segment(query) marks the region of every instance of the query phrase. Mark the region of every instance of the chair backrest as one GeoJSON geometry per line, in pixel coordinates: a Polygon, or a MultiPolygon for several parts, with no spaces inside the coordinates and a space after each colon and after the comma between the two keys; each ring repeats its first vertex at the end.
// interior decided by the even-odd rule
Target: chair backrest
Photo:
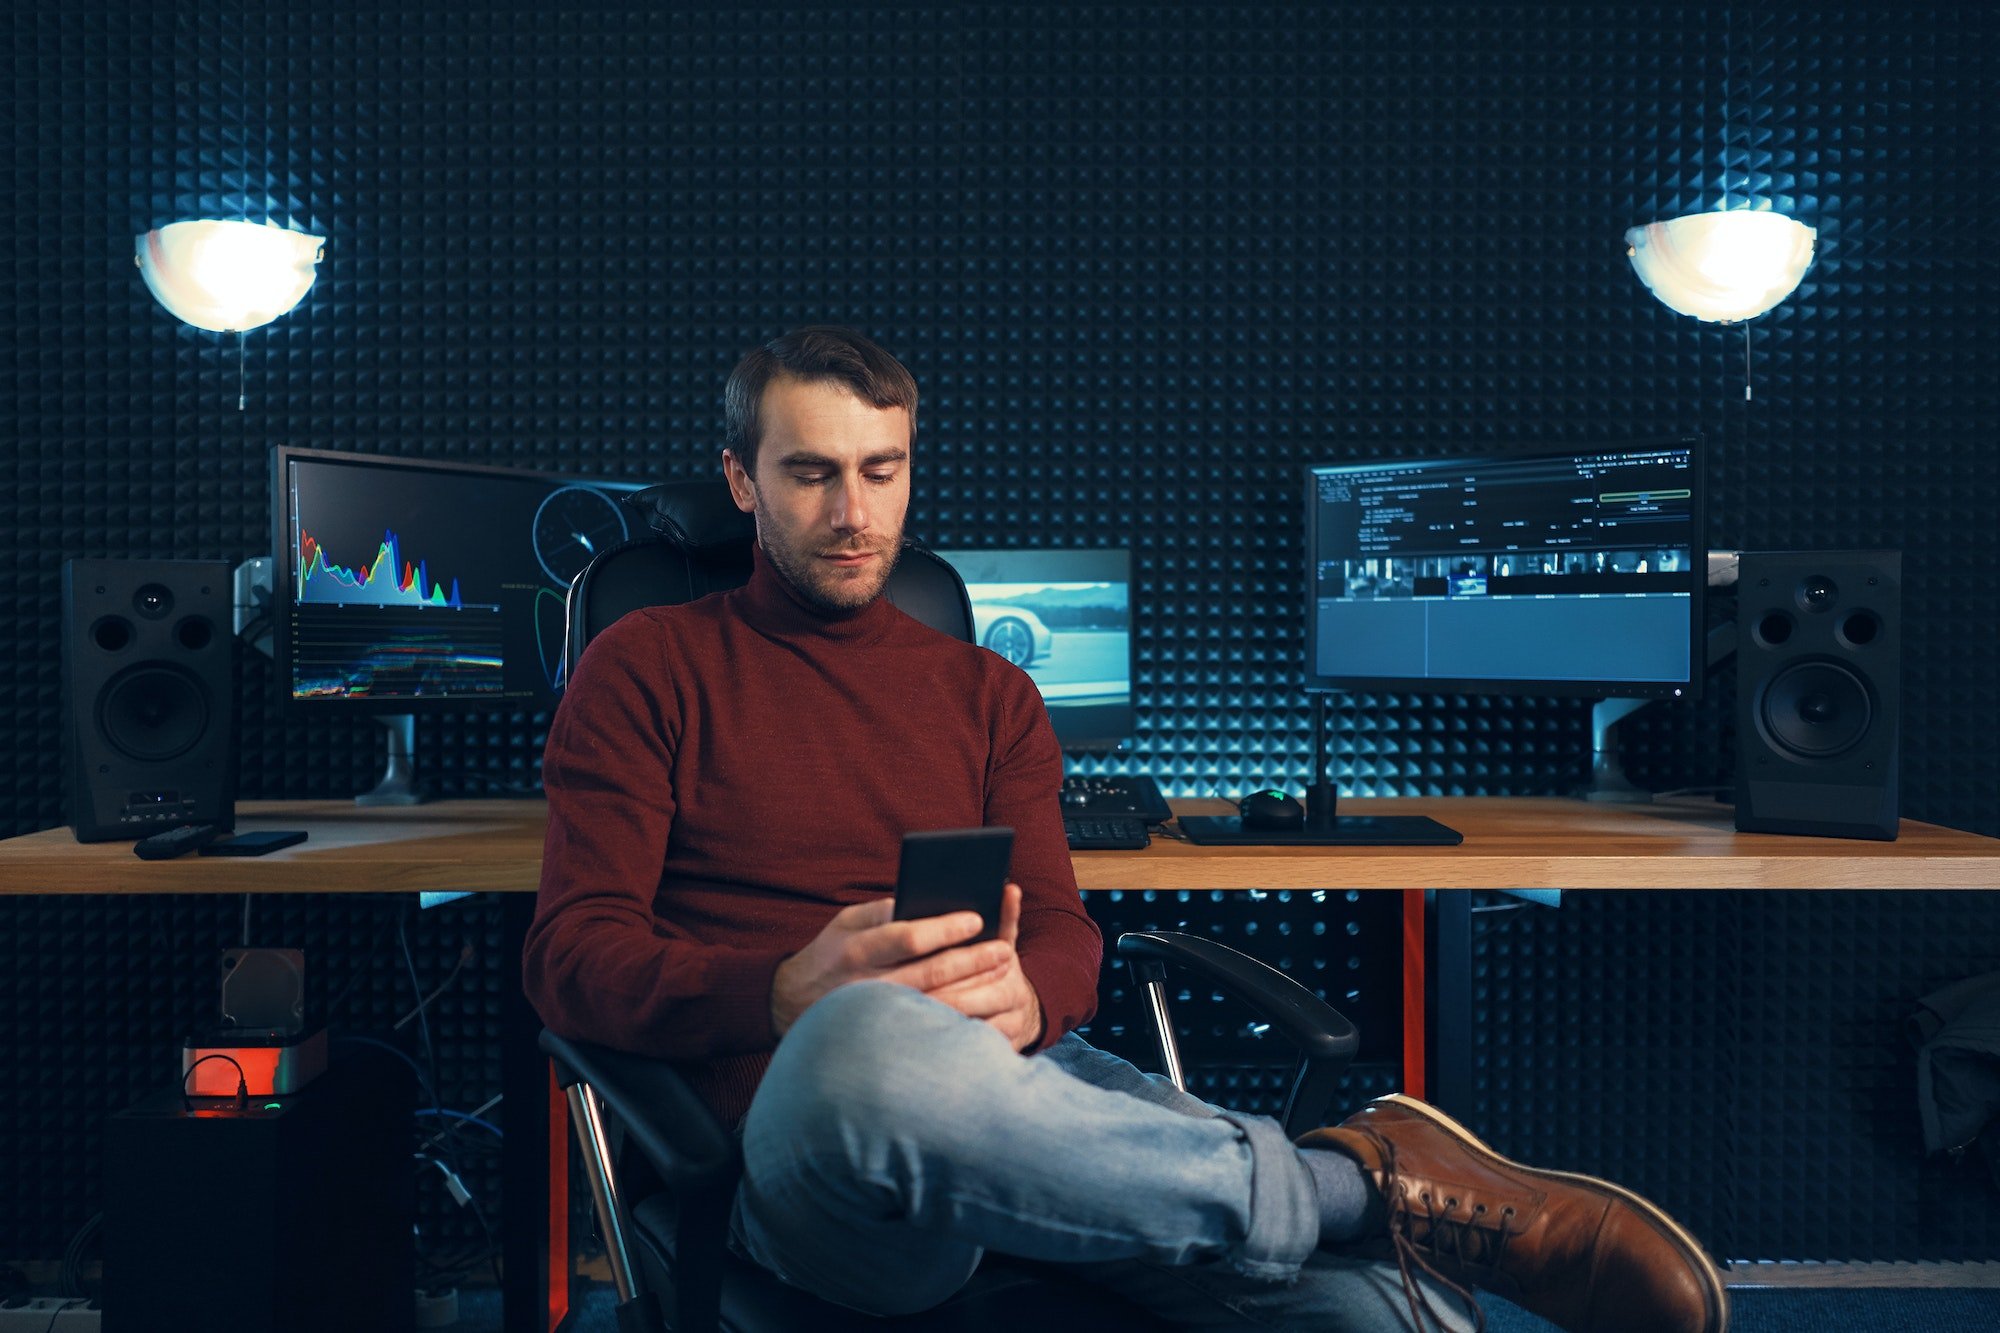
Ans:
{"type": "MultiPolygon", "coordinates": [[[[755,527],[753,518],[737,508],[725,481],[704,479],[660,484],[624,497],[642,515],[651,533],[598,554],[574,580],[568,594],[563,676],[566,680],[591,638],[630,612],[647,606],[674,605],[745,584],[751,573],[755,527]]],[[[907,540],[883,595],[918,621],[965,641],[974,642],[973,615],[964,582],[952,566],[917,543],[907,540]]]]}

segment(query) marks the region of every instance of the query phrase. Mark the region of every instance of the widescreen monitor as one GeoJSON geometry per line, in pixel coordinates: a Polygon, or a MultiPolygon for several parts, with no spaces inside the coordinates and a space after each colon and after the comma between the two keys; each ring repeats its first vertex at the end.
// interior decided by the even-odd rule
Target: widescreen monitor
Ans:
{"type": "Polygon", "coordinates": [[[1059,744],[1067,750],[1110,750],[1128,742],[1133,732],[1131,563],[1129,550],[1042,549],[1038,550],[942,550],[935,552],[954,566],[968,587],[977,641],[1026,670],[1044,698],[1059,744]]]}
{"type": "Polygon", "coordinates": [[[442,707],[550,709],[561,689],[566,588],[592,556],[632,536],[636,517],[618,498],[639,485],[409,458],[281,447],[273,451],[275,649],[281,693],[298,706],[403,713],[442,707]]]}
{"type": "Polygon", "coordinates": [[[1311,466],[1307,479],[1307,684],[1314,689],[1465,692],[1648,698],[1697,697],[1704,668],[1702,601],[1706,575],[1701,440],[1696,437],[1515,455],[1421,457],[1311,466]]]}

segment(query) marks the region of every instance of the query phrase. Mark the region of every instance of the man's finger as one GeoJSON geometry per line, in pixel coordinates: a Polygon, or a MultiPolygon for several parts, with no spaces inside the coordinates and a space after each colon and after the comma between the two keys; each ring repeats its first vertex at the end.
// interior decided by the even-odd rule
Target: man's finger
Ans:
{"type": "Polygon", "coordinates": [[[902,965],[885,974],[885,978],[929,993],[983,972],[1008,966],[1012,948],[1000,942],[990,941],[974,945],[946,950],[902,965]]]}
{"type": "Polygon", "coordinates": [[[1009,1006],[1010,990],[1004,979],[987,980],[982,978],[974,978],[929,993],[932,998],[937,999],[970,1018],[987,1019],[1004,1012],[1009,1006]]]}
{"type": "Polygon", "coordinates": [[[1018,944],[1018,929],[1023,893],[1019,884],[1009,881],[1004,889],[997,937],[1011,944],[1018,944]]]}
{"type": "Polygon", "coordinates": [[[867,929],[887,923],[893,919],[894,901],[892,897],[882,897],[847,906],[840,910],[835,917],[845,929],[867,929]]]}
{"type": "Polygon", "coordinates": [[[966,943],[984,931],[984,919],[978,912],[956,911],[937,916],[893,924],[904,932],[904,939],[909,955],[919,956],[966,943]]]}

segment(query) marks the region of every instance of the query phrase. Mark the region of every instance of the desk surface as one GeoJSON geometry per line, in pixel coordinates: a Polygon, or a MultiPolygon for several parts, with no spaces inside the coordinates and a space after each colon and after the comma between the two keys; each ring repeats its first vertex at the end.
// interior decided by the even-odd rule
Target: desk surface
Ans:
{"type": "MultiPolygon", "coordinates": [[[[2000,889],[2000,840],[1905,820],[1894,843],[1736,833],[1728,809],[1703,798],[1638,806],[1606,806],[1555,798],[1415,798],[1343,801],[1343,813],[1425,813],[1459,830],[1466,840],[1456,848],[1215,848],[1159,837],[1143,852],[1078,852],[1074,858],[1080,888],[1092,889],[2000,889]]],[[[307,828],[305,844],[257,858],[184,857],[167,862],[140,862],[125,842],[79,845],[65,828],[0,841],[0,893],[322,893],[452,891],[532,892],[537,884],[547,806],[539,800],[445,801],[402,809],[361,809],[348,802],[244,802],[238,806],[239,829],[307,828]]],[[[1184,813],[1225,811],[1221,802],[1175,802],[1184,813]]]]}

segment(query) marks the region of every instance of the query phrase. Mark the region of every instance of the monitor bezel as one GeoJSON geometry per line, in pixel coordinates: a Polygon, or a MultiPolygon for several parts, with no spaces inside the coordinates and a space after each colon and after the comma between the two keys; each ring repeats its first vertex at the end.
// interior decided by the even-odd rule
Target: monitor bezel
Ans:
{"type": "Polygon", "coordinates": [[[559,690],[529,698],[514,696],[498,699],[470,697],[399,698],[296,698],[292,688],[292,637],[288,620],[292,586],[288,483],[288,466],[293,459],[379,469],[533,481],[556,487],[571,485],[639,490],[650,482],[397,455],[280,444],[271,447],[272,617],[272,655],[275,665],[274,687],[281,709],[296,709],[309,716],[339,712],[364,715],[521,712],[529,714],[552,711],[562,696],[559,690]]]}
{"type": "Polygon", "coordinates": [[[1066,753],[1120,755],[1129,752],[1136,737],[1138,717],[1137,696],[1137,563],[1134,549],[1128,546],[1098,547],[981,547],[947,543],[929,549],[949,563],[949,555],[1056,555],[1073,554],[1123,557],[1125,567],[1127,594],[1127,694],[1123,709],[1124,731],[1119,734],[1091,733],[1079,739],[1064,736],[1056,713],[1037,687],[1037,695],[1042,698],[1060,749],[1066,753]]]}
{"type": "Polygon", "coordinates": [[[1707,497],[1704,435],[1696,432],[1677,436],[1657,436],[1628,441],[1540,447],[1515,451],[1485,450],[1476,453],[1440,452],[1398,455],[1336,463],[1323,460],[1305,465],[1302,476],[1305,501],[1303,547],[1305,573],[1303,633],[1305,689],[1309,692],[1490,695],[1527,697],[1671,699],[1700,700],[1706,671],[1707,497]],[[1417,466],[1435,464],[1476,464],[1562,458],[1684,447],[1689,451],[1693,493],[1690,506],[1692,575],[1687,679],[1675,681],[1565,680],[1459,677],[1392,677],[1321,674],[1314,639],[1317,632],[1316,473],[1325,468],[1417,466]]]}

